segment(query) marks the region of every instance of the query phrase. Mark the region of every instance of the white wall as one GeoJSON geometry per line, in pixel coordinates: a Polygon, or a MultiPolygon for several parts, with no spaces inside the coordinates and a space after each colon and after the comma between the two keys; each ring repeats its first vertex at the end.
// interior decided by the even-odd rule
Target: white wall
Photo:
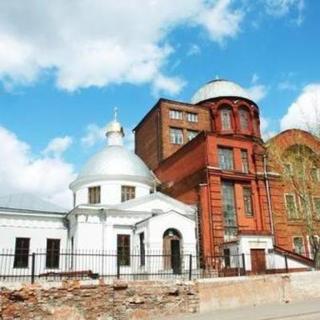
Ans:
{"type": "Polygon", "coordinates": [[[136,199],[150,194],[150,186],[145,184],[129,181],[122,180],[124,181],[99,181],[82,186],[76,193],[76,206],[83,204],[88,204],[88,187],[101,186],[101,204],[106,205],[113,205],[121,203],[121,186],[125,185],[128,186],[134,186],[136,189],[136,199]]]}
{"type": "MultiPolygon", "coordinates": [[[[54,216],[49,214],[37,215],[27,214],[19,214],[9,213],[9,214],[0,214],[0,252],[7,253],[7,255],[0,256],[0,265],[2,269],[6,274],[11,275],[31,274],[31,253],[37,253],[35,263],[35,270],[37,274],[49,271],[51,271],[46,269],[46,254],[47,239],[60,239],[60,247],[61,251],[65,251],[67,247],[67,230],[63,223],[63,216],[54,216]],[[30,242],[28,266],[27,268],[14,268],[14,258],[16,238],[30,238],[30,242]]],[[[66,260],[60,257],[59,267],[65,269],[66,260]]]]}
{"type": "Polygon", "coordinates": [[[23,237],[30,238],[30,252],[32,252],[41,249],[46,249],[46,245],[47,239],[60,239],[60,245],[61,249],[66,249],[67,245],[67,230],[63,223],[63,216],[59,217],[54,217],[49,215],[35,215],[27,214],[23,215],[9,214],[5,215],[1,213],[0,218],[0,249],[15,249],[15,239],[18,237],[23,237]]]}

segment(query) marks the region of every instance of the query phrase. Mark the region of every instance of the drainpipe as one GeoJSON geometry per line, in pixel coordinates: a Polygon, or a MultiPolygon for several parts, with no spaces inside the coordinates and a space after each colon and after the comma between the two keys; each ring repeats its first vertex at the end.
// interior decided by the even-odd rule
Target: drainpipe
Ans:
{"type": "Polygon", "coordinates": [[[272,210],[272,205],[271,201],[270,188],[268,176],[267,167],[267,156],[265,153],[263,156],[263,157],[264,178],[267,196],[268,211],[269,213],[270,223],[272,238],[273,244],[275,244],[274,233],[274,224],[272,210]]]}
{"type": "MultiPolygon", "coordinates": [[[[200,240],[200,234],[199,230],[200,226],[199,213],[199,205],[195,206],[195,221],[196,227],[195,225],[196,239],[196,252],[195,252],[197,259],[197,264],[199,268],[200,266],[200,243],[199,238],[200,240]]],[[[199,195],[199,192],[198,193],[199,195]]],[[[200,204],[200,201],[199,202],[200,204]]]]}

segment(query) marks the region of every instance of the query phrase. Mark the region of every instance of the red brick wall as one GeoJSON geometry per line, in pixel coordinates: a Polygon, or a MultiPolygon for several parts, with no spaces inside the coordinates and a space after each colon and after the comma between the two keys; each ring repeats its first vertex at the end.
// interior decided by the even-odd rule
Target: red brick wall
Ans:
{"type": "Polygon", "coordinates": [[[162,141],[159,139],[161,130],[161,124],[160,113],[158,109],[154,109],[148,116],[145,121],[143,125],[138,127],[135,131],[135,150],[136,154],[140,156],[144,161],[149,168],[153,169],[158,166],[159,160],[161,157],[161,145],[162,141]]]}
{"type": "MultiPolygon", "coordinates": [[[[309,249],[307,237],[309,232],[307,228],[306,218],[296,219],[293,220],[288,218],[285,202],[285,193],[289,193],[294,192],[294,190],[288,179],[286,180],[279,178],[271,182],[272,203],[274,220],[276,245],[288,250],[293,250],[293,238],[296,236],[302,236],[304,240],[305,251],[308,256],[309,253],[309,249]]],[[[281,133],[272,139],[268,144],[269,148],[274,148],[274,144],[280,150],[284,151],[291,146],[297,144],[303,144],[307,146],[317,154],[320,154],[320,141],[309,133],[300,130],[296,130],[288,130],[281,133]]],[[[281,174],[282,168],[276,161],[271,158],[269,171],[274,171],[281,174]]],[[[314,218],[313,223],[316,230],[318,230],[318,235],[320,235],[320,220],[315,218],[314,218]]],[[[314,196],[320,196],[320,183],[319,188],[315,190],[312,190],[314,196]]],[[[299,204],[297,198],[297,204],[299,204]]]]}
{"type": "Polygon", "coordinates": [[[221,180],[230,180],[234,182],[235,200],[239,233],[246,234],[270,234],[271,229],[264,181],[256,175],[258,169],[263,167],[261,154],[265,149],[258,143],[248,139],[222,136],[213,133],[201,134],[159,165],[155,173],[164,184],[163,191],[180,200],[190,204],[197,203],[199,207],[201,238],[201,247],[205,255],[219,254],[224,238],[221,185],[221,180]],[[235,170],[231,171],[224,171],[219,169],[218,152],[219,145],[232,148],[234,152],[235,170]],[[254,212],[254,217],[247,217],[244,211],[242,186],[250,186],[252,190],[252,200],[254,212]],[[242,149],[247,149],[249,160],[249,174],[242,173],[241,154],[242,149]]]}

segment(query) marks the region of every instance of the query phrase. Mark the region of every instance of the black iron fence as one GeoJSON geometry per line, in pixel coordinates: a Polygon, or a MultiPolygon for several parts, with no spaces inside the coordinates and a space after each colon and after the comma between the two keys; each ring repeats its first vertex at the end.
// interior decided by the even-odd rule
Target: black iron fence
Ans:
{"type": "Polygon", "coordinates": [[[8,250],[0,252],[0,281],[27,281],[32,283],[43,281],[53,281],[67,279],[96,279],[100,278],[109,279],[147,280],[166,279],[179,279],[190,280],[203,278],[250,275],[251,274],[285,272],[311,269],[297,264],[295,269],[287,256],[273,253],[268,253],[256,260],[250,255],[242,254],[238,255],[208,256],[202,258],[192,253],[182,253],[175,255],[154,252],[136,253],[131,253],[125,257],[114,252],[106,252],[91,250],[68,251],[48,252],[44,250],[38,250],[32,253],[20,251],[19,253],[8,250]]]}

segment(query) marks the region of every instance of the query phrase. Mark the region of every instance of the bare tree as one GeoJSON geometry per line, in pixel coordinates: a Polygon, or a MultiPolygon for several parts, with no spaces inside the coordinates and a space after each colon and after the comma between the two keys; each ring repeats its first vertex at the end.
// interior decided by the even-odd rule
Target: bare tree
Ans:
{"type": "Polygon", "coordinates": [[[319,239],[320,231],[320,156],[318,153],[320,150],[320,142],[317,137],[313,136],[306,132],[298,130],[293,130],[290,135],[290,141],[273,138],[267,144],[268,156],[272,163],[273,169],[279,173],[287,191],[295,196],[287,199],[287,210],[290,219],[296,219],[301,222],[301,231],[308,237],[316,268],[320,268],[320,243],[319,239]],[[319,143],[319,149],[310,146],[310,139],[316,141],[315,146],[319,143]]]}

